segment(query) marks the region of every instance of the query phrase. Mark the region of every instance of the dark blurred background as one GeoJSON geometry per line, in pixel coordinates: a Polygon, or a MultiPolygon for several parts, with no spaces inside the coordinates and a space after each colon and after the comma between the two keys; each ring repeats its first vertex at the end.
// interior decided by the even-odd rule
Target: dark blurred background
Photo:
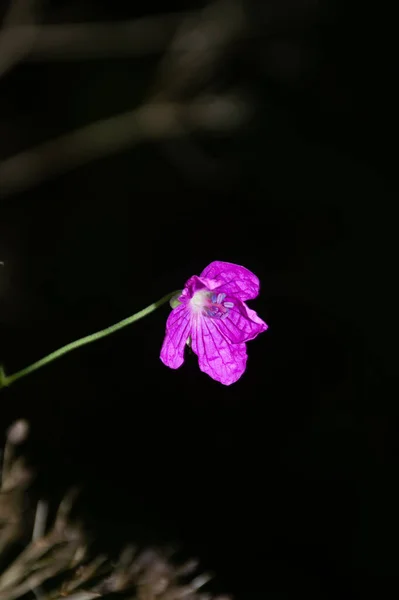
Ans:
{"type": "Polygon", "coordinates": [[[158,360],[169,306],[112,336],[77,351],[0,392],[2,433],[18,416],[29,419],[33,428],[29,452],[40,473],[37,485],[47,494],[58,494],[71,483],[82,482],[85,489],[82,506],[87,522],[107,549],[132,539],[148,543],[174,541],[218,575],[213,586],[242,598],[287,598],[297,594],[312,598],[354,597],[374,583],[380,588],[398,577],[397,392],[396,382],[398,326],[396,280],[397,125],[396,36],[388,2],[368,6],[341,0],[257,0],[205,3],[52,0],[22,4],[7,25],[10,3],[1,0],[3,71],[0,81],[0,262],[0,361],[10,374],[72,340],[112,324],[178,288],[215,259],[243,264],[260,276],[261,296],[250,304],[270,326],[268,332],[249,344],[248,369],[240,381],[227,389],[200,372],[193,354],[178,371],[169,370],[158,360]],[[20,154],[58,136],[147,103],[154,97],[188,106],[206,105],[195,128],[191,114],[160,136],[147,133],[114,149],[112,136],[97,143],[106,149],[96,157],[97,141],[74,166],[73,153],[52,148],[45,154],[20,154]],[[33,22],[39,27],[83,23],[107,25],[94,42],[62,41],[58,28],[52,43],[26,47],[8,28],[33,22]],[[156,17],[162,27],[131,46],[112,36],[112,24],[156,17]]]}

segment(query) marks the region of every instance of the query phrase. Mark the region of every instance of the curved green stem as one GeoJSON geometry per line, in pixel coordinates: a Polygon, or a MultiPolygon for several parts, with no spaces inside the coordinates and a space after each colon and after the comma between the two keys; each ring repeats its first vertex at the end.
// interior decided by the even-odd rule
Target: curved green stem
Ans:
{"type": "Polygon", "coordinates": [[[6,375],[2,366],[0,366],[0,389],[7,386],[59,358],[65,354],[73,350],[100,339],[109,335],[131,324],[148,315],[164,304],[172,299],[175,295],[180,293],[180,290],[168,294],[156,302],[131,316],[126,318],[119,322],[104,329],[69,343],[39,360],[33,363],[27,367],[15,373],[8,376],[6,375]]]}

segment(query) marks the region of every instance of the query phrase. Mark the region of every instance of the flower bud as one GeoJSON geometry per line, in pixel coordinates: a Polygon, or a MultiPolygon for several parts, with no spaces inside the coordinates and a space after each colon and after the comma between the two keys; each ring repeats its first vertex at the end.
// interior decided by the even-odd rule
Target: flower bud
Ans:
{"type": "Polygon", "coordinates": [[[182,291],[180,291],[170,299],[169,303],[172,309],[173,309],[180,305],[182,303],[178,300],[181,295],[182,291]]]}

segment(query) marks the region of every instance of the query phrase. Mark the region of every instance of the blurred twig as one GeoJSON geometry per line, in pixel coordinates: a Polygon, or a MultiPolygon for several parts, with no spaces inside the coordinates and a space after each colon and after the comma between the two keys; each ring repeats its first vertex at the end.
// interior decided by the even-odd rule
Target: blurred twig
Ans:
{"type": "MultiPolygon", "coordinates": [[[[43,42],[47,31],[48,50],[42,58],[51,55],[50,46],[68,48],[73,52],[108,43],[112,44],[132,34],[137,50],[149,48],[153,41],[151,32],[172,40],[156,73],[146,101],[142,106],[128,112],[94,123],[6,159],[0,165],[0,196],[5,197],[92,161],[115,153],[144,141],[155,140],[162,143],[179,138],[184,144],[167,145],[163,147],[167,156],[186,172],[194,174],[214,175],[216,165],[193,141],[191,133],[195,131],[230,131],[243,124],[248,116],[248,103],[237,93],[210,95],[204,93],[230,46],[246,30],[242,0],[215,0],[200,11],[169,16],[151,17],[126,24],[45,26],[30,28],[35,30],[35,44],[43,42]]],[[[2,32],[1,39],[16,32],[14,28],[2,32]]],[[[19,30],[29,31],[26,27],[19,30]]]]}
{"type": "Polygon", "coordinates": [[[36,0],[10,0],[9,8],[3,20],[3,27],[0,33],[0,77],[3,75],[29,53],[35,38],[36,30],[32,25],[35,17],[36,0]],[[26,30],[21,30],[25,24],[26,30]]]}
{"type": "MultiPolygon", "coordinates": [[[[34,41],[24,59],[31,61],[47,61],[101,59],[106,58],[132,56],[138,56],[163,52],[172,38],[181,20],[186,17],[188,13],[173,13],[141,18],[119,22],[91,23],[58,24],[44,25],[34,27],[24,26],[13,29],[22,39],[25,35],[28,39],[34,35],[34,41]]],[[[8,35],[12,35],[13,31],[9,30],[8,35]]]]}
{"type": "Polygon", "coordinates": [[[132,145],[145,141],[177,137],[181,134],[180,122],[184,123],[186,129],[190,131],[198,129],[216,131],[233,128],[241,124],[246,116],[245,106],[239,97],[213,97],[209,96],[200,98],[188,105],[172,103],[156,104],[148,104],[123,114],[99,121],[28,150],[5,160],[0,165],[0,196],[6,196],[23,190],[64,172],[92,161],[118,152],[132,145]]]}
{"type": "MultiPolygon", "coordinates": [[[[211,82],[221,65],[230,46],[239,38],[243,36],[246,30],[246,20],[242,0],[217,0],[209,3],[197,14],[191,13],[182,19],[156,73],[150,94],[150,101],[164,101],[173,98],[174,100],[189,96],[202,89],[211,82]]],[[[217,172],[214,158],[210,158],[199,146],[185,128],[184,120],[180,118],[179,125],[181,133],[177,142],[172,139],[161,140],[159,146],[168,160],[178,168],[187,176],[203,180],[213,179],[217,172]]]]}
{"type": "Polygon", "coordinates": [[[187,94],[194,84],[196,92],[206,83],[210,81],[229,47],[237,38],[242,37],[245,30],[245,16],[241,0],[215,0],[206,5],[201,12],[188,14],[182,19],[154,77],[150,98],[158,100],[169,98],[178,99],[181,94],[187,94]]]}
{"type": "MultiPolygon", "coordinates": [[[[166,50],[173,38],[175,43],[170,49],[174,55],[181,54],[184,62],[188,49],[193,56],[215,47],[222,49],[238,23],[238,18],[242,21],[243,13],[239,14],[237,5],[231,12],[231,6],[227,5],[226,0],[218,0],[218,16],[212,6],[200,11],[190,11],[148,16],[120,22],[48,24],[33,24],[32,12],[25,14],[24,22],[19,18],[5,19],[0,34],[0,44],[2,48],[2,59],[15,63],[11,58],[17,45],[25,50],[17,58],[32,61],[47,61],[100,59],[114,57],[137,56],[160,53],[166,50]],[[215,15],[219,20],[212,24],[215,15]]],[[[241,37],[245,31],[241,28],[234,32],[241,37]]],[[[19,0],[19,2],[28,4],[30,0],[19,0]]]]}
{"type": "Polygon", "coordinates": [[[9,0],[9,5],[8,10],[5,15],[3,19],[3,27],[5,30],[9,30],[19,25],[32,21],[35,13],[37,0],[9,0]]]}

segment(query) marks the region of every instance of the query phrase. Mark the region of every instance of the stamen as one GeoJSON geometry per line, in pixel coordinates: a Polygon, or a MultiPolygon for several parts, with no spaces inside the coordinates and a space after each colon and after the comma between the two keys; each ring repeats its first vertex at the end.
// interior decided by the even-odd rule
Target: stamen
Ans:
{"type": "Polygon", "coordinates": [[[223,302],[226,296],[226,293],[216,293],[205,289],[196,292],[190,302],[190,306],[194,313],[201,312],[205,317],[216,319],[224,319],[228,316],[230,309],[234,307],[234,302],[223,302]]]}
{"type": "Polygon", "coordinates": [[[229,313],[229,309],[235,305],[231,302],[222,303],[225,297],[226,297],[226,293],[210,293],[209,296],[209,303],[204,305],[203,310],[203,314],[208,317],[218,319],[225,319],[229,313]]]}

